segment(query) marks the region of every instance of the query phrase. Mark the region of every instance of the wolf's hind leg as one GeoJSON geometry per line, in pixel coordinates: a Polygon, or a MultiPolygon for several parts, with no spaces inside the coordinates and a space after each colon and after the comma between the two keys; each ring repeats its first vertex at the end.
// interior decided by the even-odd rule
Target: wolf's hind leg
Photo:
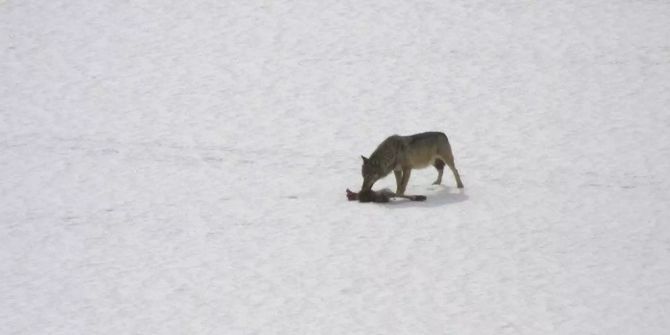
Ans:
{"type": "Polygon", "coordinates": [[[450,156],[451,159],[446,161],[447,166],[448,165],[452,172],[454,176],[457,183],[457,187],[459,188],[463,188],[464,186],[461,180],[458,170],[456,169],[454,161],[453,156],[450,156]]]}
{"type": "Polygon", "coordinates": [[[444,161],[438,158],[439,159],[436,159],[433,165],[437,170],[438,172],[438,176],[436,180],[436,181],[432,184],[437,185],[441,184],[445,163],[444,161]]]}
{"type": "Polygon", "coordinates": [[[454,157],[450,146],[445,147],[440,154],[441,157],[446,164],[451,170],[453,174],[457,184],[458,189],[459,188],[463,188],[464,186],[462,182],[458,171],[455,166],[454,157]]]}

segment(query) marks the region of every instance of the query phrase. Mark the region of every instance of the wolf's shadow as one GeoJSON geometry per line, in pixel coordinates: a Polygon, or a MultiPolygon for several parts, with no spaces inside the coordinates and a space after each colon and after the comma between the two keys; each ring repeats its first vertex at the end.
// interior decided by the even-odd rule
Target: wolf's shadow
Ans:
{"type": "Polygon", "coordinates": [[[429,192],[423,193],[419,191],[409,193],[412,195],[419,194],[426,195],[427,199],[424,201],[412,201],[405,199],[395,199],[389,203],[383,204],[391,208],[422,207],[433,207],[440,206],[462,202],[468,200],[469,198],[465,190],[452,187],[442,186],[432,186],[432,188],[438,188],[437,190],[429,192]]]}

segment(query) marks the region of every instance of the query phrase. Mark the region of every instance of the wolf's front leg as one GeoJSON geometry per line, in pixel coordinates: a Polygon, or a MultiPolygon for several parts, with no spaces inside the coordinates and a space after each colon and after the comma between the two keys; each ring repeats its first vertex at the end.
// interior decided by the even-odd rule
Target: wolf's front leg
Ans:
{"type": "Polygon", "coordinates": [[[396,182],[396,193],[400,191],[402,183],[402,170],[394,170],[394,174],[396,182]]]}
{"type": "Polygon", "coordinates": [[[402,173],[402,177],[401,184],[396,193],[396,194],[400,195],[404,195],[411,173],[411,168],[403,168],[402,173]]]}

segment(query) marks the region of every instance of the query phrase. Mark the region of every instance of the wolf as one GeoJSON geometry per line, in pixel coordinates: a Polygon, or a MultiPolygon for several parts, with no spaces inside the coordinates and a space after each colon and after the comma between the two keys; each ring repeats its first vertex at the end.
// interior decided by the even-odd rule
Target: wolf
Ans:
{"type": "Polygon", "coordinates": [[[437,180],[432,184],[441,184],[445,164],[450,168],[455,178],[458,188],[464,187],[458,171],[455,166],[453,153],[447,136],[442,132],[425,132],[407,136],[393,135],[385,139],[368,158],[361,156],[363,160],[362,169],[363,182],[361,191],[370,191],[374,183],[393,171],[396,179],[396,195],[404,195],[411,173],[411,169],[421,169],[432,165],[438,170],[437,180]]]}

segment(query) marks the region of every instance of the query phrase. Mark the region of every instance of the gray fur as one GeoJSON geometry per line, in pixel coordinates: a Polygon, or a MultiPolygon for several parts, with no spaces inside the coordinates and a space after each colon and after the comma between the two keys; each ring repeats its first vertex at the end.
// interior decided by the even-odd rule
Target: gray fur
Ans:
{"type": "Polygon", "coordinates": [[[362,171],[363,180],[362,190],[370,190],[375,182],[394,171],[397,187],[396,194],[403,195],[406,189],[412,169],[420,169],[433,165],[438,171],[438,176],[434,184],[441,184],[443,171],[445,165],[449,166],[455,178],[458,188],[464,187],[454,163],[454,157],[447,136],[441,132],[426,132],[407,136],[393,135],[384,140],[368,158],[361,156],[363,160],[362,171]]]}

